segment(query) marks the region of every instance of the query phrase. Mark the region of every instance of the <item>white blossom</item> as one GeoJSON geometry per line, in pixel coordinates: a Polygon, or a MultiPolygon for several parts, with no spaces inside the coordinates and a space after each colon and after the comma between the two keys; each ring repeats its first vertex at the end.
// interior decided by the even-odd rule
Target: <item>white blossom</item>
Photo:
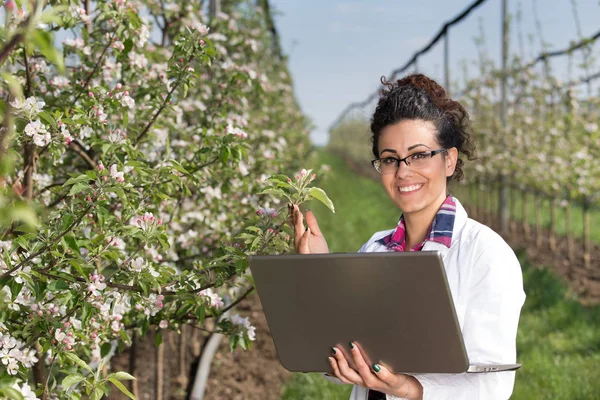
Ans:
{"type": "Polygon", "coordinates": [[[239,333],[240,338],[244,338],[243,337],[246,332],[248,337],[251,341],[254,341],[256,337],[255,330],[256,328],[250,324],[248,317],[244,318],[239,316],[238,314],[234,314],[230,319],[231,323],[241,328],[241,330],[239,333]]]}

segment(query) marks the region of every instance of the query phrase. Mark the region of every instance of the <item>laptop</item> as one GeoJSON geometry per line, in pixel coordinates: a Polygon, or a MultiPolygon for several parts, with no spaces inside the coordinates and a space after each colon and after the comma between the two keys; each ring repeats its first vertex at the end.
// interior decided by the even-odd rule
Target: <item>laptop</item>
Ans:
{"type": "Polygon", "coordinates": [[[436,251],[407,252],[336,253],[303,255],[249,256],[249,265],[279,359],[284,368],[293,372],[332,372],[328,359],[333,345],[341,350],[351,362],[348,349],[350,340],[356,342],[369,365],[377,361],[396,373],[439,373],[494,372],[519,369],[520,364],[496,365],[470,365],[467,355],[440,253],[436,251]]]}

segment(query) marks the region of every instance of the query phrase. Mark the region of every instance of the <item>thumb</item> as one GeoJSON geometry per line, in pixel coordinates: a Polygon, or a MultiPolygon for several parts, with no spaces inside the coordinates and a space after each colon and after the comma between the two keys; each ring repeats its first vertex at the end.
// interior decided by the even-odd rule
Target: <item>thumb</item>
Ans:
{"type": "Polygon", "coordinates": [[[407,377],[401,378],[401,379],[396,375],[390,372],[386,367],[379,363],[372,364],[372,369],[380,380],[391,387],[396,387],[401,383],[406,382],[407,377]]]}
{"type": "Polygon", "coordinates": [[[305,216],[306,222],[311,231],[314,235],[318,235],[322,236],[316,217],[313,212],[309,209],[307,209],[306,212],[305,216]]]}

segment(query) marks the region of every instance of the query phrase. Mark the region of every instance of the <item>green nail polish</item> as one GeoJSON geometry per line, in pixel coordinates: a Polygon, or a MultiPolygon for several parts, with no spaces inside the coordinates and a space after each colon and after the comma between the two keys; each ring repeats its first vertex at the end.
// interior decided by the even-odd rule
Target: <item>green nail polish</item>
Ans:
{"type": "Polygon", "coordinates": [[[380,372],[381,368],[378,364],[374,363],[376,364],[372,364],[374,365],[372,366],[375,373],[376,373],[380,372]]]}
{"type": "Polygon", "coordinates": [[[336,351],[334,347],[331,347],[331,350],[334,355],[336,354],[336,351]]]}
{"type": "Polygon", "coordinates": [[[353,342],[351,340],[349,343],[351,349],[355,349],[353,348],[355,347],[353,342]]]}

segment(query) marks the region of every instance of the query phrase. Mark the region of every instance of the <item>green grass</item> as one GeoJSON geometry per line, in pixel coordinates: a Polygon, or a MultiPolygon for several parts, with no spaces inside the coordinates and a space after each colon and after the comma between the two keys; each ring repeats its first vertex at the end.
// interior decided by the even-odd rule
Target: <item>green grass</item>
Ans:
{"type": "MultiPolygon", "coordinates": [[[[518,372],[514,393],[512,399],[532,399],[581,400],[600,399],[600,372],[600,307],[583,308],[576,299],[570,298],[565,285],[553,272],[530,265],[519,252],[522,265],[527,300],[522,311],[517,342],[518,350],[518,361],[524,365],[518,372]]],[[[338,158],[321,151],[315,164],[326,163],[332,167],[332,175],[316,183],[326,191],[336,205],[336,214],[332,214],[324,207],[317,204],[311,204],[332,251],[356,251],[375,231],[393,228],[400,214],[378,183],[357,176],[338,158]]],[[[351,390],[349,386],[332,384],[317,374],[294,374],[291,380],[286,383],[283,400],[326,399],[347,399],[351,390]]]]}

